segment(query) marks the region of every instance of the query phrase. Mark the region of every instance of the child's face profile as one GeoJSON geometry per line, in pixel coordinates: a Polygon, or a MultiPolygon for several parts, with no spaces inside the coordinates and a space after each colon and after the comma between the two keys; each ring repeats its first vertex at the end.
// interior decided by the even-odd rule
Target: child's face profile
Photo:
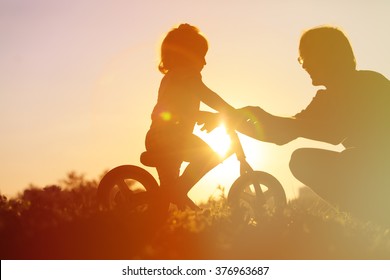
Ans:
{"type": "Polygon", "coordinates": [[[206,64],[206,61],[205,56],[199,56],[195,57],[195,58],[193,62],[193,65],[194,69],[200,72],[206,64]]]}

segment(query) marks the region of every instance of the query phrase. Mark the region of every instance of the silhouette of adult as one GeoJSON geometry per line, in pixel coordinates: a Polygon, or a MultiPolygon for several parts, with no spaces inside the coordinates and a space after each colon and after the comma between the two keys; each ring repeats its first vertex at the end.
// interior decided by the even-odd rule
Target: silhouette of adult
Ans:
{"type": "Polygon", "coordinates": [[[300,40],[298,61],[310,76],[313,86],[324,86],[325,89],[320,89],[306,109],[290,118],[274,116],[257,107],[246,107],[239,110],[247,115],[246,120],[239,126],[238,130],[257,139],[282,145],[300,137],[316,140],[333,144],[341,144],[346,148],[341,152],[312,148],[300,148],[293,152],[290,161],[290,169],[294,176],[328,202],[361,218],[385,222],[390,222],[390,81],[378,72],[357,70],[353,50],[346,36],[337,28],[324,26],[311,29],[305,32],[300,40]]]}

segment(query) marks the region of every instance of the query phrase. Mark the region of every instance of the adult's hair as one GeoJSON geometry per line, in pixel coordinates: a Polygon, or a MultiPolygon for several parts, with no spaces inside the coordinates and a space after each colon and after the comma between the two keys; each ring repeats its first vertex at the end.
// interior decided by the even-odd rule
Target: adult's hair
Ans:
{"type": "Polygon", "coordinates": [[[197,27],[186,24],[182,24],[178,27],[173,29],[167,34],[162,43],[161,48],[161,60],[159,64],[159,70],[164,74],[173,69],[187,66],[202,58],[206,55],[208,48],[207,40],[201,35],[199,30],[197,27]]]}
{"type": "Polygon", "coordinates": [[[344,33],[339,28],[328,26],[321,26],[309,30],[303,33],[300,40],[299,50],[300,58],[303,60],[308,57],[313,57],[320,58],[327,61],[329,64],[338,68],[342,68],[350,70],[356,70],[356,61],[350,42],[344,33]]]}

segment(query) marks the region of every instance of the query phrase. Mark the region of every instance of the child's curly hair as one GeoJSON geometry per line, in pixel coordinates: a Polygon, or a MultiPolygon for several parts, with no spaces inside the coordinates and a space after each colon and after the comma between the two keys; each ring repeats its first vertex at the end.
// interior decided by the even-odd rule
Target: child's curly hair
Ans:
{"type": "Polygon", "coordinates": [[[161,47],[161,59],[158,69],[164,74],[173,69],[178,68],[184,68],[187,66],[191,65],[196,61],[203,58],[206,54],[208,49],[208,44],[206,39],[201,35],[199,30],[197,27],[186,24],[181,24],[176,28],[172,29],[166,36],[163,41],[161,47]]]}

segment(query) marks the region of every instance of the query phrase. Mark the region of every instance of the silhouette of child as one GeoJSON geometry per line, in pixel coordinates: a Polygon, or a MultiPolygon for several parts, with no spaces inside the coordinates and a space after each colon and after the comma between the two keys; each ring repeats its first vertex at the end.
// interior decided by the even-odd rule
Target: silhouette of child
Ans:
{"type": "Polygon", "coordinates": [[[207,40],[201,35],[197,27],[186,24],[182,24],[170,31],[166,36],[161,45],[161,61],[159,65],[160,72],[164,74],[158,93],[158,99],[151,116],[152,122],[145,139],[146,155],[154,157],[154,163],[149,163],[141,155],[141,162],[147,165],[157,167],[161,187],[166,188],[164,193],[169,193],[169,199],[179,205],[189,204],[195,209],[195,204],[186,196],[187,192],[210,170],[221,162],[221,158],[202,140],[193,133],[194,126],[202,114],[199,110],[201,102],[220,112],[234,111],[234,108],[227,103],[217,94],[206,86],[202,80],[201,71],[206,63],[205,56],[208,50],[207,40]],[[181,176],[179,176],[182,162],[190,162],[181,176]]]}

